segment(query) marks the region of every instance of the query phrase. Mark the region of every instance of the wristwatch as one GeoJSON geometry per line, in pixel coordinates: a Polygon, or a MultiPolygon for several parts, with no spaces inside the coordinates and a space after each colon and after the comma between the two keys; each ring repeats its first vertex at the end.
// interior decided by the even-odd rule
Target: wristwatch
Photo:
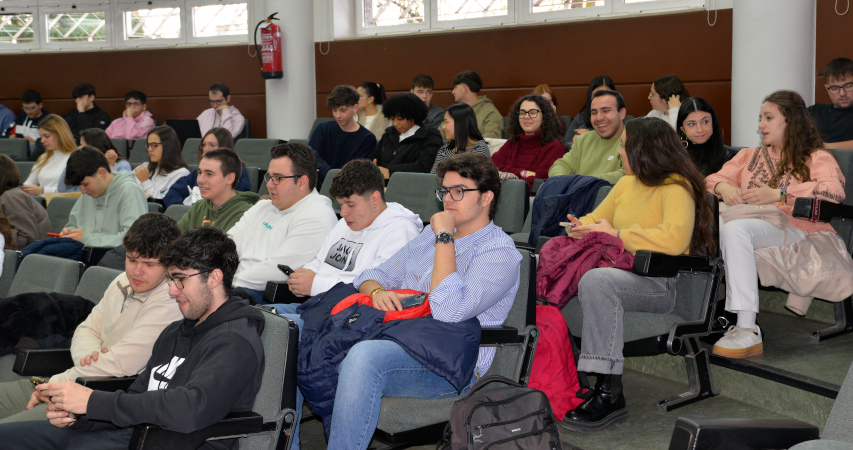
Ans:
{"type": "Polygon", "coordinates": [[[455,241],[452,234],[446,231],[443,231],[436,235],[435,242],[436,245],[440,243],[444,244],[451,243],[455,242],[455,241]]]}

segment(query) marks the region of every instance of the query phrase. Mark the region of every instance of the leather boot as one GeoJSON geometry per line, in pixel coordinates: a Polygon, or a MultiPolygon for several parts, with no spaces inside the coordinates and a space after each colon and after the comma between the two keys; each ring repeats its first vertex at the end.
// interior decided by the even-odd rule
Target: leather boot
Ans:
{"type": "Polygon", "coordinates": [[[624,423],[628,420],[626,404],[622,390],[621,375],[611,375],[607,374],[599,377],[592,397],[586,401],[573,411],[569,412],[562,420],[562,426],[570,430],[583,433],[593,433],[602,431],[612,425],[624,423]]]}

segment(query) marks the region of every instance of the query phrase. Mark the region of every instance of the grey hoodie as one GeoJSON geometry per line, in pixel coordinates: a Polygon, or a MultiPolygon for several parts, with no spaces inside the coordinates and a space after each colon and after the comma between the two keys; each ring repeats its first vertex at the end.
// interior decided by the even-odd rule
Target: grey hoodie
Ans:
{"type": "Polygon", "coordinates": [[[122,244],[122,240],[124,235],[136,219],[148,211],[145,195],[136,182],[135,172],[116,172],[112,181],[103,194],[97,198],[84,194],[78,199],[69,215],[69,219],[65,228],[72,229],[84,229],[82,240],[84,245],[94,247],[116,247],[122,244]]]}

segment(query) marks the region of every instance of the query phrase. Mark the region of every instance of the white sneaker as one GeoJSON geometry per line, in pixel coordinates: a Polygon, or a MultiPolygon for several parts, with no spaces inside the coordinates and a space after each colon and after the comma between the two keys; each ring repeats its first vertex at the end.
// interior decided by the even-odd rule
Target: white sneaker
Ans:
{"type": "Polygon", "coordinates": [[[722,338],[717,341],[712,350],[713,354],[729,358],[740,359],[762,354],[763,352],[763,343],[760,328],[756,325],[754,329],[742,328],[732,325],[727,331],[722,338]]]}

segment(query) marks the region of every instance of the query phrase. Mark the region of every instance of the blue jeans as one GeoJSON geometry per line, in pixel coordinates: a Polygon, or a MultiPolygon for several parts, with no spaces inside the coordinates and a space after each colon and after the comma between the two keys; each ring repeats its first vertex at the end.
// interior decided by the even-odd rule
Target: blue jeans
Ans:
{"type": "MultiPolygon", "coordinates": [[[[382,397],[408,397],[433,399],[458,396],[456,389],[445,379],[429,370],[411,357],[395,342],[384,340],[362,341],[353,347],[342,362],[339,369],[339,377],[331,423],[331,430],[328,449],[366,449],[370,442],[378,421],[382,397]]],[[[476,376],[472,376],[471,380],[460,394],[464,395],[476,381],[476,376]]]]}
{"type": "Polygon", "coordinates": [[[120,450],[128,449],[133,428],[131,427],[121,429],[92,431],[76,430],[55,427],[46,420],[12,423],[0,425],[0,449],[29,450],[53,449],[120,450]]]}

